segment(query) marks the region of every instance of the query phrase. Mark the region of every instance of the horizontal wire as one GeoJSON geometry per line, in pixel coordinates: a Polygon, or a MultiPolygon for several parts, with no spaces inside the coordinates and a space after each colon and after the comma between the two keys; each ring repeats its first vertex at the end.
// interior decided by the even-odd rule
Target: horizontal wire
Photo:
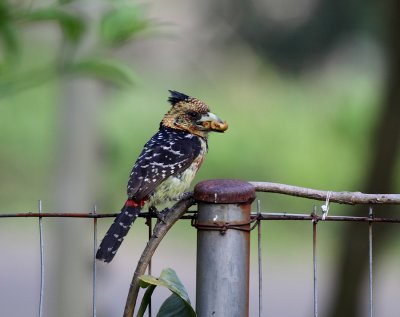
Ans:
{"type": "MultiPolygon", "coordinates": [[[[120,213],[111,213],[97,214],[91,212],[87,213],[77,212],[50,212],[46,213],[26,212],[22,212],[20,213],[16,213],[0,214],[0,218],[40,218],[38,217],[45,218],[88,218],[92,219],[103,218],[110,218],[115,217],[120,213]]],[[[144,212],[140,214],[139,213],[139,217],[146,218],[157,218],[157,215],[150,214],[146,212],[144,212]]],[[[180,218],[182,219],[192,219],[194,218],[193,214],[197,211],[186,211],[190,215],[185,215],[180,218]]]]}
{"type": "Polygon", "coordinates": [[[310,220],[319,221],[344,221],[365,222],[371,222],[394,223],[400,223],[400,218],[374,217],[345,216],[326,216],[324,220],[322,220],[322,216],[318,216],[307,214],[302,214],[288,213],[282,212],[284,213],[261,213],[261,215],[253,214],[250,217],[255,218],[259,217],[261,221],[262,220],[296,220],[305,221],[310,220]]]}
{"type": "MultiPolygon", "coordinates": [[[[279,212],[267,213],[264,212],[259,214],[255,213],[250,214],[253,221],[258,219],[262,221],[267,220],[273,221],[277,220],[306,221],[311,220],[318,221],[328,221],[367,222],[396,223],[400,223],[400,218],[374,217],[344,216],[328,216],[323,220],[321,216],[319,216],[308,214],[279,212]]],[[[106,213],[102,214],[88,213],[79,213],[75,212],[71,213],[62,213],[58,212],[52,213],[51,212],[45,213],[22,212],[18,213],[0,214],[0,218],[58,218],[56,217],[65,218],[110,218],[115,217],[120,213],[106,213]]],[[[187,214],[182,216],[181,219],[195,219],[197,211],[193,210],[187,212],[187,214]]],[[[138,215],[143,218],[156,218],[158,216],[144,212],[138,215]]]]}

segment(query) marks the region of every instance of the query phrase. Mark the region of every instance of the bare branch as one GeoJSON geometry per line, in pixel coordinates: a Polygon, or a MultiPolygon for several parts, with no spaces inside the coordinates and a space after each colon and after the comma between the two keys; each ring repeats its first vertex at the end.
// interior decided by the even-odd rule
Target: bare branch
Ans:
{"type": "Polygon", "coordinates": [[[400,204],[400,194],[367,194],[359,192],[344,192],[324,191],[301,187],[283,184],[266,182],[248,182],[255,187],[257,192],[270,192],[312,199],[325,201],[329,192],[330,194],[329,202],[334,202],[342,204],[348,204],[352,205],[357,204],[400,204]]]}
{"type": "MultiPolygon", "coordinates": [[[[343,204],[400,204],[400,194],[366,194],[359,192],[342,192],[324,191],[301,187],[283,184],[266,182],[249,182],[255,187],[257,192],[269,192],[325,201],[328,194],[330,195],[330,201],[343,204]]],[[[138,277],[144,274],[151,258],[163,238],[176,221],[180,219],[190,206],[194,204],[193,194],[179,201],[166,215],[165,223],[158,221],[153,231],[153,235],[145,248],[137,265],[130,287],[123,316],[126,317],[132,317],[133,315],[140,287],[138,277]]]]}
{"type": "Polygon", "coordinates": [[[193,194],[190,195],[181,200],[173,206],[169,212],[165,216],[164,222],[158,221],[154,228],[152,237],[146,246],[142,254],[138,263],[134,274],[132,280],[128,294],[125,308],[123,316],[126,317],[132,317],[133,315],[140,287],[138,277],[144,274],[151,258],[163,238],[176,221],[180,219],[190,206],[194,204],[193,194]]]}

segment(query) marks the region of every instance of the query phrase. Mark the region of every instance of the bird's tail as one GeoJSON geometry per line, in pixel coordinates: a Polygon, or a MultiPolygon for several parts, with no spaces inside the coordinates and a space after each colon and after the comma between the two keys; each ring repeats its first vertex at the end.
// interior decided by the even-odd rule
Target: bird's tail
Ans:
{"type": "Polygon", "coordinates": [[[122,208],[120,213],[115,219],[113,223],[107,232],[100,245],[97,251],[96,255],[96,259],[101,260],[105,262],[111,262],[122,242],[124,238],[128,232],[130,228],[138,216],[143,205],[143,202],[137,203],[129,198],[125,204],[122,208]]]}

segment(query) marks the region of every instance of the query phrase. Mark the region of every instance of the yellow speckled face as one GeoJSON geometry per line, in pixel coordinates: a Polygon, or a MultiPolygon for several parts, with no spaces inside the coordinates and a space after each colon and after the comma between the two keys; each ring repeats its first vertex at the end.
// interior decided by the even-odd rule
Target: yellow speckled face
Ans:
{"type": "Polygon", "coordinates": [[[207,137],[208,132],[212,131],[221,132],[225,131],[228,126],[226,122],[224,122],[215,115],[211,113],[207,105],[195,98],[191,97],[184,101],[177,102],[164,117],[162,122],[165,126],[176,129],[183,130],[202,137],[207,137]]]}

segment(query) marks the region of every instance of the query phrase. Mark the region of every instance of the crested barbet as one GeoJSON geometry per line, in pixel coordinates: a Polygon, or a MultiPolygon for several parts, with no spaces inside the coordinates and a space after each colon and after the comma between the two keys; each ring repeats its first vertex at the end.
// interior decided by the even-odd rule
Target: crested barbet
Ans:
{"type": "Polygon", "coordinates": [[[210,111],[206,104],[197,99],[175,91],[170,91],[171,95],[168,100],[173,107],[165,114],[160,124],[159,131],[147,142],[133,167],[128,180],[127,191],[128,198],[121,211],[107,232],[98,249],[96,255],[97,259],[107,262],[112,260],[126,235],[145,204],[152,210],[156,212],[156,206],[172,200],[177,200],[189,187],[203,161],[208,149],[208,135],[209,131],[223,132],[228,128],[227,124],[210,111]]]}

